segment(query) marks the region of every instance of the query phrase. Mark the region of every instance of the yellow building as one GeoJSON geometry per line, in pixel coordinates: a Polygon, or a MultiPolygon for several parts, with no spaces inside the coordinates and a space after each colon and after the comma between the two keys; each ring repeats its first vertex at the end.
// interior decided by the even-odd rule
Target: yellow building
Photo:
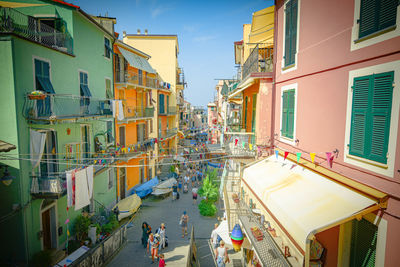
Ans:
{"type": "MultiPolygon", "coordinates": [[[[169,106],[167,114],[161,114],[161,116],[168,116],[168,130],[172,136],[168,136],[168,151],[176,153],[178,140],[176,133],[179,126],[178,104],[182,103],[184,86],[184,82],[181,78],[181,70],[178,65],[178,60],[179,48],[177,35],[162,35],[148,34],[146,33],[141,35],[139,30],[137,34],[123,34],[123,42],[134,47],[139,49],[152,57],[148,61],[157,71],[160,77],[167,85],[170,92],[167,103],[164,104],[169,106]]],[[[156,130],[159,134],[158,139],[164,138],[162,134],[166,128],[160,127],[165,119],[158,120],[158,125],[154,125],[156,130]]],[[[165,154],[165,149],[167,148],[160,147],[161,151],[165,154]]],[[[165,96],[164,100],[167,101],[167,97],[165,96]]]]}
{"type": "Polygon", "coordinates": [[[157,89],[159,85],[156,72],[148,62],[150,56],[120,41],[116,41],[114,45],[114,64],[115,100],[116,117],[115,122],[118,158],[119,158],[117,176],[118,174],[118,195],[121,200],[129,194],[133,187],[146,181],[155,176],[155,158],[154,151],[156,144],[155,140],[156,136],[152,122],[157,119],[153,98],[157,97],[157,89]]]}

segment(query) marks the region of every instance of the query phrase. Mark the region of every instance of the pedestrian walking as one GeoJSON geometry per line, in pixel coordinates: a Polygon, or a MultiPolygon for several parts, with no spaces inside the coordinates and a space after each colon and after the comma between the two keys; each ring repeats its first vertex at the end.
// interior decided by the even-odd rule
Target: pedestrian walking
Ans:
{"type": "Polygon", "coordinates": [[[195,174],[192,174],[191,180],[192,184],[192,188],[195,186],[196,178],[195,174]]]}
{"type": "Polygon", "coordinates": [[[155,238],[154,234],[152,232],[149,236],[147,247],[149,253],[151,253],[152,261],[153,264],[154,262],[154,258],[157,258],[158,256],[159,239],[155,238]]]}
{"type": "Polygon", "coordinates": [[[156,231],[156,232],[160,237],[160,241],[159,250],[164,249],[166,246],[166,230],[164,222],[163,224],[162,222],[160,226],[156,231]]]}
{"type": "Polygon", "coordinates": [[[218,242],[218,234],[216,230],[218,228],[218,224],[217,222],[214,226],[214,229],[211,234],[211,241],[213,245],[213,248],[216,255],[216,250],[219,245],[218,242]]]}
{"type": "Polygon", "coordinates": [[[198,193],[198,189],[197,187],[193,187],[192,190],[192,194],[193,204],[195,205],[197,202],[198,195],[197,191],[198,193]]]}
{"type": "Polygon", "coordinates": [[[178,191],[178,187],[176,183],[174,183],[172,187],[172,200],[176,200],[177,199],[178,191]]]}
{"type": "Polygon", "coordinates": [[[151,232],[152,231],[150,226],[149,226],[147,222],[143,222],[142,225],[142,237],[141,239],[143,247],[146,248],[149,236],[151,232]]]}
{"type": "Polygon", "coordinates": [[[186,234],[187,236],[187,227],[189,219],[188,215],[187,215],[186,211],[184,211],[180,219],[180,225],[182,229],[182,237],[183,239],[186,234]]]}
{"type": "Polygon", "coordinates": [[[222,240],[219,247],[217,247],[216,252],[216,256],[217,266],[220,267],[225,267],[225,263],[228,262],[230,262],[230,260],[228,256],[227,249],[224,245],[225,244],[223,240],[222,240]]]}
{"type": "Polygon", "coordinates": [[[182,192],[182,178],[180,178],[182,177],[178,178],[178,192],[182,192]]]}
{"type": "Polygon", "coordinates": [[[159,257],[159,267],[165,267],[166,266],[164,258],[164,254],[160,254],[159,257]]]}

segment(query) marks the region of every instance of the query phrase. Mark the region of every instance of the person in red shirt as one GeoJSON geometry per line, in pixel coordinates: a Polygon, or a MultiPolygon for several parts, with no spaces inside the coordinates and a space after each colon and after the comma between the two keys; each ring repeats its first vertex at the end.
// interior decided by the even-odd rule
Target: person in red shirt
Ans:
{"type": "Polygon", "coordinates": [[[159,267],[165,267],[166,266],[164,258],[164,254],[160,254],[159,257],[159,267]]]}

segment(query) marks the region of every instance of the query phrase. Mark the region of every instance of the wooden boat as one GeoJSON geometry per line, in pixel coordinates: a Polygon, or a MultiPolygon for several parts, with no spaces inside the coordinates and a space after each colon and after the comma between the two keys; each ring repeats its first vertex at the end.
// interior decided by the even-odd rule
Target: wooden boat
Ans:
{"type": "Polygon", "coordinates": [[[169,193],[172,192],[172,186],[177,183],[177,180],[175,178],[171,178],[164,181],[153,187],[153,191],[152,194],[158,196],[164,195],[169,193]]]}
{"type": "Polygon", "coordinates": [[[140,197],[136,194],[132,194],[118,202],[113,208],[113,211],[117,206],[119,211],[118,219],[119,221],[133,214],[138,210],[141,205],[142,202],[140,197]]]}

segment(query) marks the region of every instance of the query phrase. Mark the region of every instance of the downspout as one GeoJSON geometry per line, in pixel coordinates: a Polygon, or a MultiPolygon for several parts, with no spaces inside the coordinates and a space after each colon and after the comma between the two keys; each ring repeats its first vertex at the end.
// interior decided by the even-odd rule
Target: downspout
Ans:
{"type": "Polygon", "coordinates": [[[274,1],[275,6],[274,13],[274,41],[273,62],[273,74],[272,89],[271,118],[271,123],[270,144],[270,153],[272,154],[274,148],[275,130],[275,118],[276,96],[276,75],[277,53],[277,31],[278,27],[277,13],[278,15],[277,8],[277,0],[274,1]]]}

